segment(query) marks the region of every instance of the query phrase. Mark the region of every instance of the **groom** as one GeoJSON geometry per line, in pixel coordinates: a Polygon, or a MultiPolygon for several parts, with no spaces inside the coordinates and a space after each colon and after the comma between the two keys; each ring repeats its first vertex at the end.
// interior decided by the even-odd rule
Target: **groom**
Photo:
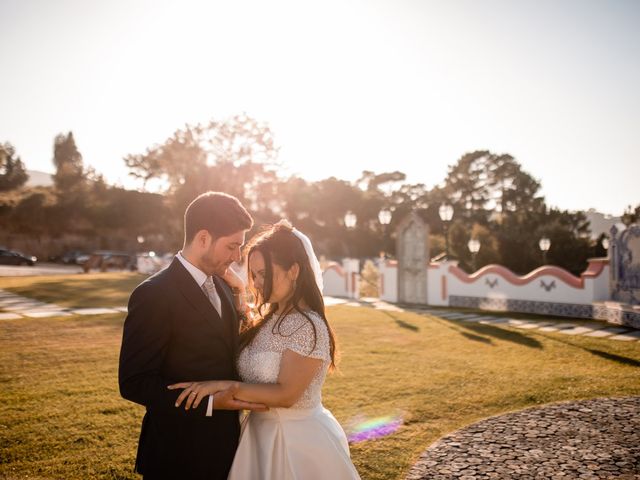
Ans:
{"type": "Polygon", "coordinates": [[[119,384],[122,397],[146,407],[140,435],[135,470],[147,480],[162,479],[226,479],[236,451],[239,435],[238,409],[261,409],[260,405],[234,400],[231,392],[221,392],[202,402],[197,409],[186,410],[174,407],[179,391],[166,389],[168,385],[180,381],[238,379],[235,363],[238,346],[238,320],[229,286],[222,279],[231,263],[240,259],[240,250],[247,232],[253,225],[252,218],[236,198],[219,192],[208,192],[198,197],[187,207],[184,218],[185,239],[183,248],[168,267],[144,281],[132,293],[124,326],[119,365],[119,384]]]}

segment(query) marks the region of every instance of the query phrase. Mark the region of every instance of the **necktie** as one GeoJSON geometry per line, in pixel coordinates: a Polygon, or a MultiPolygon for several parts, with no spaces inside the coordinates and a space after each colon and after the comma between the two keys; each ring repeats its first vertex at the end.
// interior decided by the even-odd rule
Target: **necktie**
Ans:
{"type": "Polygon", "coordinates": [[[209,300],[220,316],[222,316],[221,311],[221,300],[216,290],[215,285],[211,276],[209,276],[205,281],[202,286],[204,292],[209,300]]]}

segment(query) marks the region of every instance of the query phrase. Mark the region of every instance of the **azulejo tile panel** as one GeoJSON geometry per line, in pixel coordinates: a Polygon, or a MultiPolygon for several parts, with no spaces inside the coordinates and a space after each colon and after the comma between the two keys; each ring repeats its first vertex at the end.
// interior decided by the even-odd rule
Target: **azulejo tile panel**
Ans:
{"type": "Polygon", "coordinates": [[[620,308],[612,308],[602,304],[589,305],[566,303],[546,302],[512,299],[500,299],[480,297],[450,295],[449,300],[450,307],[473,308],[486,310],[505,311],[560,316],[606,320],[611,323],[628,326],[640,329],[640,313],[628,311],[620,308]]]}

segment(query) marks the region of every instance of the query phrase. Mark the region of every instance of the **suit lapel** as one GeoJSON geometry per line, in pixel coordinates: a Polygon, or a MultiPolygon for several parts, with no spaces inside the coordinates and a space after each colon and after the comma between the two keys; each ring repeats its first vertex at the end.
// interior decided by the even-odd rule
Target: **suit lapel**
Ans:
{"type": "Polygon", "coordinates": [[[215,309],[201,288],[197,284],[193,278],[180,262],[178,259],[174,259],[170,267],[172,274],[176,281],[178,288],[183,295],[196,310],[215,328],[222,331],[226,340],[228,340],[228,335],[226,331],[223,327],[223,322],[215,309]]]}
{"type": "Polygon", "coordinates": [[[227,284],[218,276],[214,274],[213,278],[218,294],[221,299],[222,312],[223,321],[228,324],[235,351],[237,345],[239,330],[239,323],[233,300],[233,295],[227,284]]]}

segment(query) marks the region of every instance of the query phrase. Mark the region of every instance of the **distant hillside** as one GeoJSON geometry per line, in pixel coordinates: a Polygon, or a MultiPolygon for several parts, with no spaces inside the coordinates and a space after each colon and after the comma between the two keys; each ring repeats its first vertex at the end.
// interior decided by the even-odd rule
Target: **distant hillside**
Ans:
{"type": "Polygon", "coordinates": [[[52,174],[47,173],[38,171],[28,170],[27,171],[28,176],[29,174],[29,178],[26,183],[26,187],[47,186],[53,186],[53,181],[52,174]]]}

